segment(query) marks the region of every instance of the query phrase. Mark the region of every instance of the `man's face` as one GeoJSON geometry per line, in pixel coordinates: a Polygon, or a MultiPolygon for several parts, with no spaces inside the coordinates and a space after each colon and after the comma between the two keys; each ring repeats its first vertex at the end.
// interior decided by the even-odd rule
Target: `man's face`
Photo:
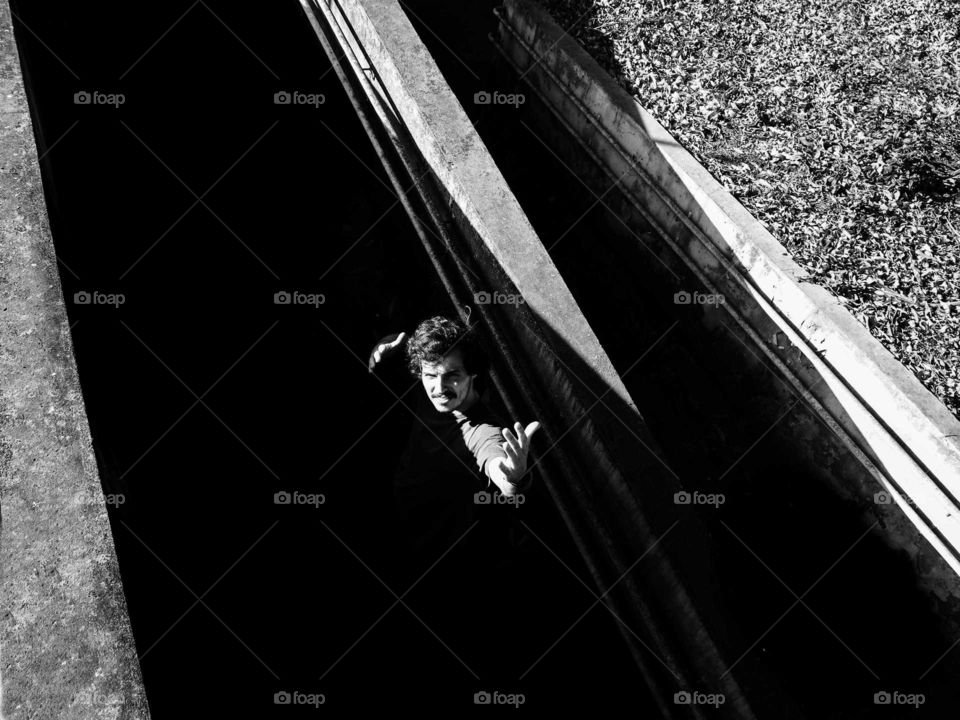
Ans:
{"type": "Polygon", "coordinates": [[[450,412],[472,402],[474,398],[474,381],[476,376],[468,374],[464,367],[460,351],[457,349],[444,356],[440,362],[433,364],[425,362],[421,364],[421,378],[424,388],[435,408],[441,412],[450,412]]]}

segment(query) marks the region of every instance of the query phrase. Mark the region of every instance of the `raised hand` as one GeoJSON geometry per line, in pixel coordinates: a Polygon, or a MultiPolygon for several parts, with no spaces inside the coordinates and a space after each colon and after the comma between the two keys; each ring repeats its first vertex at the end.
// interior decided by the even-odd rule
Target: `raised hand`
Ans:
{"type": "Polygon", "coordinates": [[[509,428],[504,428],[501,432],[506,441],[501,445],[506,453],[506,458],[500,460],[499,467],[503,474],[505,480],[513,485],[517,485],[527,469],[527,460],[532,436],[540,426],[539,422],[533,421],[524,428],[519,422],[515,422],[512,433],[509,428]]]}
{"type": "Polygon", "coordinates": [[[405,336],[405,332],[401,332],[388,335],[381,339],[374,347],[368,359],[368,371],[372,372],[380,361],[394,352],[402,343],[405,336]]]}

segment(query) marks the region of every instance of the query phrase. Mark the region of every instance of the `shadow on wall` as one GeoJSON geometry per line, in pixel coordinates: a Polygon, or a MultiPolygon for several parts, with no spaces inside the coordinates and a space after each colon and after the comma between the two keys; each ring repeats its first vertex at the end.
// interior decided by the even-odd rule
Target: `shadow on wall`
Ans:
{"type": "Polygon", "coordinates": [[[626,92],[631,92],[631,85],[624,71],[625,65],[617,56],[613,42],[605,32],[605,27],[597,25],[597,19],[601,14],[598,8],[602,5],[596,0],[537,0],[537,4],[548,12],[562,29],[579,43],[611,76],[626,92]]]}

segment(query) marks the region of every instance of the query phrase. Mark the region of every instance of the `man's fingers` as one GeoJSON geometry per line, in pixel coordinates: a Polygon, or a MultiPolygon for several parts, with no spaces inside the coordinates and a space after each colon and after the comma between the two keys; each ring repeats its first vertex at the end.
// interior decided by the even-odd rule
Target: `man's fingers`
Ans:
{"type": "Polygon", "coordinates": [[[510,430],[509,428],[505,428],[502,430],[502,434],[511,448],[518,453],[522,450],[520,443],[510,430]]]}
{"type": "Polygon", "coordinates": [[[520,456],[517,450],[508,443],[503,443],[502,446],[507,456],[508,461],[512,464],[511,470],[517,467],[520,461],[520,456]]]}
{"type": "Polygon", "coordinates": [[[526,439],[524,434],[523,427],[519,422],[515,422],[513,428],[515,437],[517,438],[517,443],[520,449],[524,449],[526,446],[526,439]]]}
{"type": "Polygon", "coordinates": [[[527,442],[531,438],[534,433],[540,428],[540,423],[537,421],[533,421],[525,428],[524,432],[527,442]]]}
{"type": "Polygon", "coordinates": [[[540,426],[540,422],[534,421],[525,427],[519,422],[515,422],[514,427],[518,441],[520,447],[525,450],[529,447],[529,441],[533,434],[540,426]]]}
{"type": "Polygon", "coordinates": [[[405,332],[400,332],[394,339],[386,342],[381,341],[393,336],[387,336],[380,341],[375,347],[368,361],[368,369],[371,373],[377,364],[383,359],[384,354],[396,348],[402,342],[405,337],[405,332]]]}

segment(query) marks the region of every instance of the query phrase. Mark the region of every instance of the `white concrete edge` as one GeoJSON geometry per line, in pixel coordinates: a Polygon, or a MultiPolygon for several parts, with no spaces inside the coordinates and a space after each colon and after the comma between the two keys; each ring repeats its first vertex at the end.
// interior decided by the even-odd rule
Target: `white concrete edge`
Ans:
{"type": "MultiPolygon", "coordinates": [[[[806,272],[776,250],[785,251],[780,243],[728,192],[682,148],[671,139],[668,145],[657,139],[657,145],[716,231],[744,264],[754,261],[746,272],[777,310],[796,327],[804,329],[801,336],[808,345],[819,348],[819,355],[833,370],[901,439],[956,496],[960,498],[960,442],[951,442],[951,437],[960,439],[960,423],[936,397],[876,339],[869,333],[829,291],[805,280],[806,272]]],[[[649,126],[657,122],[638,106],[649,126]]]]}
{"type": "Polygon", "coordinates": [[[502,175],[453,92],[396,0],[319,0],[339,4],[340,11],[357,34],[398,112],[434,173],[451,194],[454,201],[541,322],[548,323],[559,336],[582,339],[575,349],[586,363],[609,380],[611,391],[629,406],[636,407],[597,338],[502,175]],[[545,286],[561,289],[546,296],[540,290],[545,286]],[[550,283],[543,283],[544,276],[550,276],[550,283]]]}

